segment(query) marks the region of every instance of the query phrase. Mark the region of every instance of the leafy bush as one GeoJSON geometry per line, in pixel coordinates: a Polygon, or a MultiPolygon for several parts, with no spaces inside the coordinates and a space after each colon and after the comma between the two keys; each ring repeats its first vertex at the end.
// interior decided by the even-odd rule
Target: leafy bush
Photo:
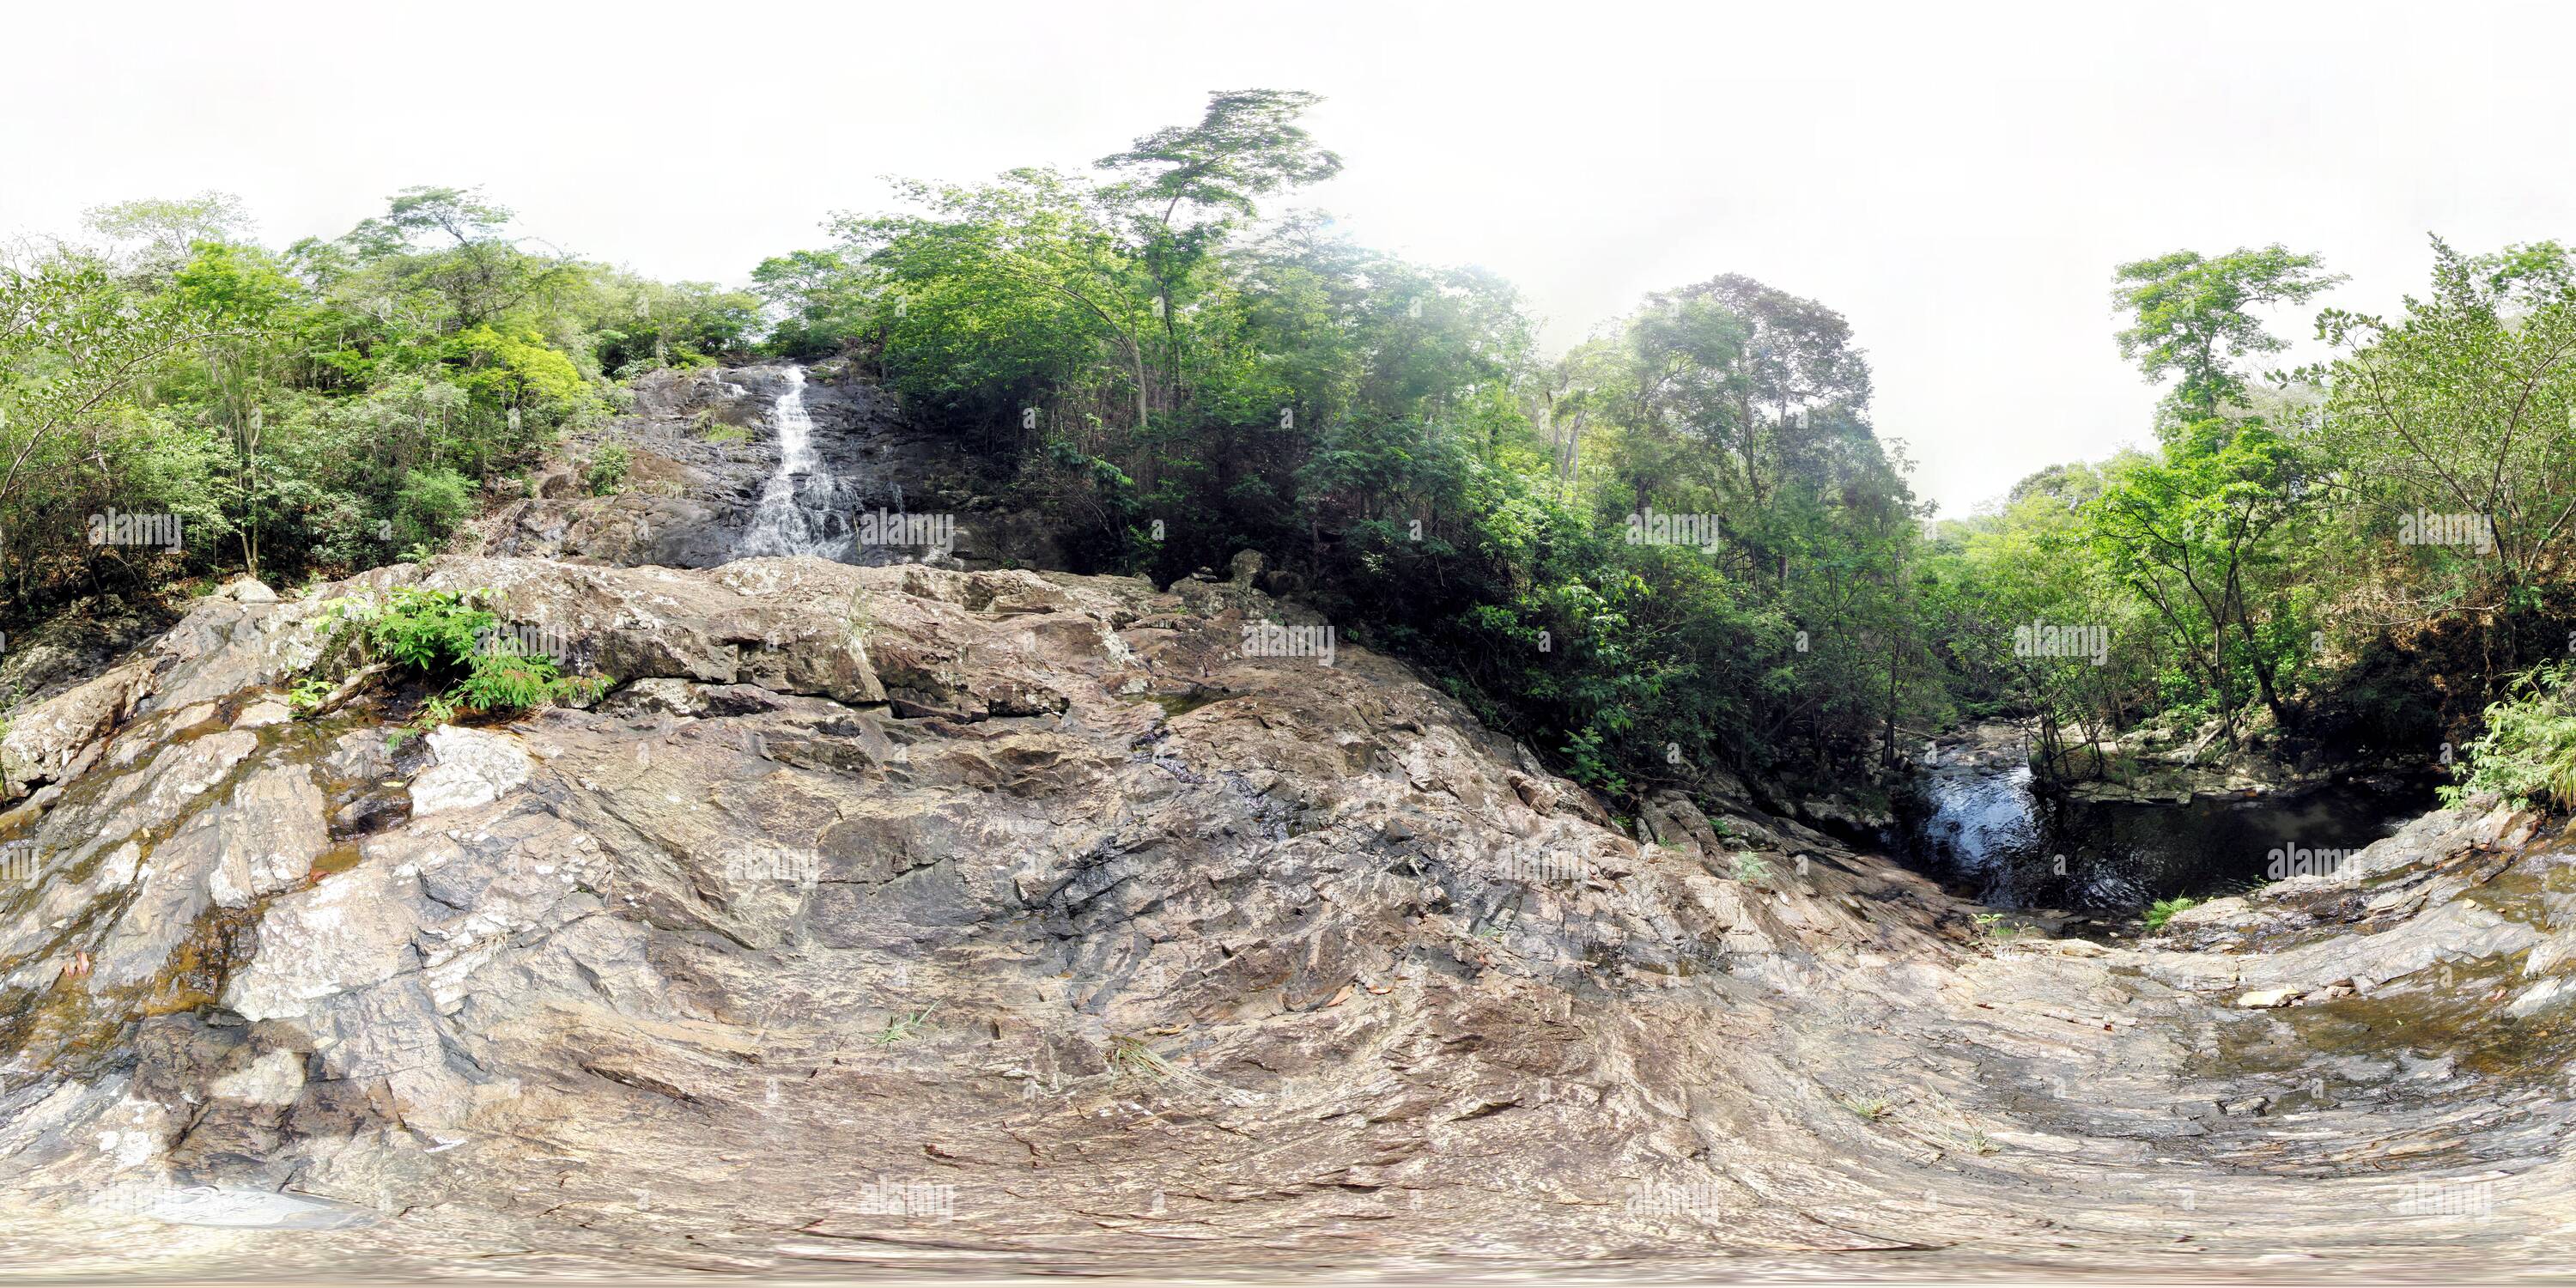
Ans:
{"type": "Polygon", "coordinates": [[[584,470],[583,479],[585,490],[594,496],[612,494],[624,484],[631,466],[631,454],[625,446],[612,443],[599,446],[592,454],[584,470]]]}
{"type": "Polygon", "coordinates": [[[467,708],[478,711],[511,711],[543,706],[568,697],[589,697],[589,683],[565,676],[551,658],[504,649],[476,652],[467,675],[452,692],[467,708]]]}
{"type": "Polygon", "coordinates": [[[2464,781],[2442,788],[2444,803],[2456,806],[2471,796],[2493,792],[2517,807],[2541,801],[2562,809],[2576,804],[2576,709],[2571,709],[2570,680],[2576,677],[2576,665],[2561,663],[2540,666],[2513,681],[2505,699],[2486,708],[2484,734],[2466,748],[2466,760],[2454,769],[2464,781]]]}
{"type": "Polygon", "coordinates": [[[295,681],[289,688],[289,701],[294,710],[301,715],[309,715],[318,711],[334,690],[335,686],[329,681],[316,676],[305,676],[295,681]]]}
{"type": "Polygon", "coordinates": [[[410,470],[406,476],[396,498],[396,527],[407,546],[437,546],[471,513],[474,503],[472,485],[461,472],[441,467],[410,470]]]}
{"type": "Polygon", "coordinates": [[[500,625],[497,616],[473,605],[471,596],[415,587],[396,587],[382,605],[363,605],[352,601],[340,609],[339,620],[356,633],[368,658],[432,673],[467,664],[476,653],[477,642],[500,625]]]}
{"type": "Polygon", "coordinates": [[[450,340],[446,348],[449,361],[461,370],[457,381],[474,395],[502,408],[524,408],[555,416],[564,416],[585,408],[592,400],[591,390],[568,356],[548,346],[532,326],[501,330],[487,324],[475,326],[450,340]]]}
{"type": "MultiPolygon", "coordinates": [[[[458,592],[397,586],[381,604],[344,600],[332,606],[334,643],[354,643],[362,660],[404,668],[436,680],[454,677],[454,684],[425,701],[412,726],[396,734],[396,739],[425,732],[465,714],[502,714],[565,702],[594,700],[606,687],[606,678],[566,676],[554,658],[522,652],[502,629],[501,619],[482,605],[489,592],[458,592]]],[[[298,694],[309,693],[309,684],[297,686],[298,694]]]]}

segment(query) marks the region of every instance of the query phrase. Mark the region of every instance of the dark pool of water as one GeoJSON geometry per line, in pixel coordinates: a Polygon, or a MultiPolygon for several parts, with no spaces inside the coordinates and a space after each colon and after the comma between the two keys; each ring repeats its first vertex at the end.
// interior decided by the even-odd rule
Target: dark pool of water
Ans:
{"type": "Polygon", "coordinates": [[[2235,893],[2306,863],[2314,871],[2341,852],[2357,851],[2435,805],[2433,780],[2373,780],[2332,785],[2286,799],[2199,799],[2182,805],[2085,802],[2035,790],[2027,764],[1939,770],[1923,781],[1924,799],[1901,811],[1896,846],[1911,864],[1969,898],[2004,908],[2050,908],[2125,916],[2155,900],[2176,896],[2203,898],[2235,893]]]}

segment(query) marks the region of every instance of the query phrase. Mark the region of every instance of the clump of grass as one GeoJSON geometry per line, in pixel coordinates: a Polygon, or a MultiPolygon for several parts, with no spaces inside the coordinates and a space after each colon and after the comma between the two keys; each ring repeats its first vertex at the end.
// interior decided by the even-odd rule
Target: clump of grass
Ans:
{"type": "Polygon", "coordinates": [[[1141,1039],[1114,1034],[1109,1040],[1108,1062],[1112,1071],[1121,1075],[1159,1082],[1171,1080],[1177,1072],[1173,1066],[1141,1039]]]}
{"type": "Polygon", "coordinates": [[[2144,913],[2144,927],[2151,932],[2160,931],[2175,915],[2196,905],[2199,901],[2186,895],[2154,901],[2144,913]]]}
{"type": "Polygon", "coordinates": [[[1238,1089],[1201,1074],[1175,1065],[1151,1048],[1144,1039],[1114,1034],[1109,1040],[1108,1063],[1112,1076],[1166,1085],[1172,1091],[1205,1094],[1239,1107],[1259,1103],[1262,1097],[1259,1093],[1238,1089]]]}
{"type": "Polygon", "coordinates": [[[707,408],[699,410],[693,418],[692,425],[702,440],[712,444],[727,444],[750,440],[753,431],[744,426],[728,423],[719,418],[715,408],[707,408]]]}
{"type": "Polygon", "coordinates": [[[1999,1153],[2002,1147],[1982,1131],[1972,1129],[1959,1138],[1959,1145],[1969,1152],[1981,1156],[1999,1153]]]}
{"type": "Polygon", "coordinates": [[[1842,1101],[1844,1107],[1865,1121],[1875,1122],[1889,1114],[1893,1107],[1890,1101],[1883,1097],[1849,1098],[1842,1101]]]}

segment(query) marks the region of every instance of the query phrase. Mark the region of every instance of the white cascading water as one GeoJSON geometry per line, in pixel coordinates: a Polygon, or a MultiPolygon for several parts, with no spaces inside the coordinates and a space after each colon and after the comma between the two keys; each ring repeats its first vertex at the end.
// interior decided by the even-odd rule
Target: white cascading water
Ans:
{"type": "Polygon", "coordinates": [[[806,373],[799,367],[786,367],[787,390],[774,403],[773,414],[779,433],[780,461],[777,471],[767,480],[736,552],[736,557],[811,555],[838,559],[847,551],[848,533],[832,503],[840,491],[833,480],[816,476],[817,459],[812,446],[813,423],[805,404],[806,373]]]}

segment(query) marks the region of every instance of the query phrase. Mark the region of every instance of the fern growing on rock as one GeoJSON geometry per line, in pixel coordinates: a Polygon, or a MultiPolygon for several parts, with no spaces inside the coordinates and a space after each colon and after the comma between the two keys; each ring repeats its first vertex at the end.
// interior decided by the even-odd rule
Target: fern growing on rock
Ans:
{"type": "Polygon", "coordinates": [[[341,683],[336,699],[314,693],[312,677],[297,685],[297,707],[309,714],[320,714],[386,670],[407,671],[433,681],[453,681],[423,701],[413,722],[393,735],[396,743],[467,715],[504,714],[558,704],[580,705],[596,699],[608,686],[607,677],[567,675],[555,658],[523,650],[486,606],[492,592],[396,587],[382,601],[340,600],[329,606],[326,618],[330,635],[325,660],[354,658],[357,665],[341,683]]]}

